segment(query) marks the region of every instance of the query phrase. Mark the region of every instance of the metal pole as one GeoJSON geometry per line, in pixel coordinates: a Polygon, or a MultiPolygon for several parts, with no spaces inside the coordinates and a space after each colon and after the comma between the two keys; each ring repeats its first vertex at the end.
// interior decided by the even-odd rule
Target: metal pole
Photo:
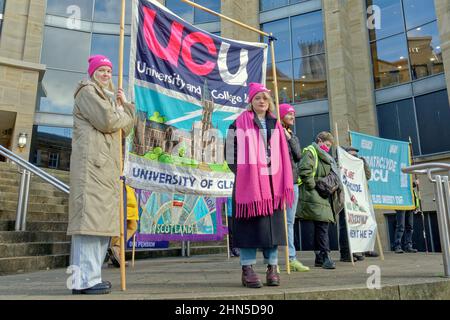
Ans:
{"type": "Polygon", "coordinates": [[[187,247],[186,245],[187,252],[186,253],[187,257],[190,257],[190,241],[187,241],[187,247]]]}
{"type": "Polygon", "coordinates": [[[18,201],[16,213],[15,230],[15,231],[19,231],[21,230],[22,220],[22,210],[24,193],[25,183],[26,174],[25,173],[26,169],[21,172],[21,178],[19,188],[18,201]]]}
{"type": "Polygon", "coordinates": [[[186,251],[185,246],[185,241],[182,241],[181,246],[182,244],[181,250],[181,254],[183,258],[185,255],[185,249],[186,251]]]}
{"type": "Polygon", "coordinates": [[[450,251],[450,203],[450,193],[449,182],[449,178],[448,176],[444,176],[442,177],[443,181],[443,201],[444,199],[446,205],[445,209],[446,217],[447,233],[449,238],[449,253],[450,251]]]}
{"type": "Polygon", "coordinates": [[[443,258],[444,269],[445,277],[450,277],[450,254],[449,250],[450,246],[449,239],[447,219],[445,209],[446,211],[446,205],[444,197],[442,184],[442,180],[441,176],[437,175],[435,177],[435,192],[437,199],[436,198],[438,224],[440,236],[443,258]]]}
{"type": "Polygon", "coordinates": [[[29,193],[31,176],[31,172],[27,170],[24,170],[25,179],[25,183],[23,199],[22,212],[21,231],[25,231],[26,229],[26,222],[28,206],[29,193]]]}

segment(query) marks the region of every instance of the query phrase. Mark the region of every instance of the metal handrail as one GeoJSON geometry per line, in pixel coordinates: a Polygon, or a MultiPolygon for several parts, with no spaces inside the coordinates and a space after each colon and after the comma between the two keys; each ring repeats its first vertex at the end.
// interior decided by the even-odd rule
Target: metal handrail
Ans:
{"type": "Polygon", "coordinates": [[[32,164],[18,156],[8,149],[0,145],[0,155],[4,156],[21,167],[22,169],[27,170],[44,180],[46,182],[52,185],[56,188],[65,193],[68,194],[70,193],[70,187],[66,184],[48,173],[32,164]]]}
{"type": "Polygon", "coordinates": [[[424,163],[402,168],[402,173],[413,174],[426,174],[431,182],[434,183],[434,187],[436,203],[436,208],[440,238],[443,257],[444,272],[446,277],[450,277],[450,201],[450,197],[449,176],[442,176],[437,174],[432,177],[432,173],[445,171],[450,173],[450,164],[446,163],[435,163],[424,163]]]}

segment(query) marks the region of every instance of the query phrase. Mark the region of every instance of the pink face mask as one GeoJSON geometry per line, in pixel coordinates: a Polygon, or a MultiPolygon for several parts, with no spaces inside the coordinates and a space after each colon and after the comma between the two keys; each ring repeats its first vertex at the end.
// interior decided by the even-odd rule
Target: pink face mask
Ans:
{"type": "Polygon", "coordinates": [[[330,149],[330,148],[326,146],[328,145],[323,144],[319,146],[321,147],[320,148],[326,152],[328,153],[330,149]]]}

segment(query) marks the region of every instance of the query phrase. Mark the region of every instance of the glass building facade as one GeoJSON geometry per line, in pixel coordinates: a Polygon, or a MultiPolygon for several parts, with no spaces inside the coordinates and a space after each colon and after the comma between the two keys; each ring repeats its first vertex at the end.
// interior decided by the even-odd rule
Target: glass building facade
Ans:
{"type": "Polygon", "coordinates": [[[369,29],[369,36],[372,59],[374,86],[376,90],[378,125],[380,137],[407,141],[411,138],[413,145],[413,151],[416,156],[442,153],[450,151],[450,143],[447,142],[450,137],[450,109],[448,100],[447,91],[441,84],[444,70],[441,47],[434,4],[434,0],[366,0],[367,6],[374,6],[380,13],[379,28],[369,29]]]}

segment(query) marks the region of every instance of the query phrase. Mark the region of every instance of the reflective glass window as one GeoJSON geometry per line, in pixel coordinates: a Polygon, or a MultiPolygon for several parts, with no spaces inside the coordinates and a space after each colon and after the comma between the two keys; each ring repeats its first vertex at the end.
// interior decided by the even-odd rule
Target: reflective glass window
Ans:
{"type": "MultiPolygon", "coordinates": [[[[278,88],[279,100],[280,103],[288,103],[292,102],[292,68],[291,61],[282,62],[276,63],[276,71],[278,88]]],[[[271,90],[274,98],[273,73],[271,64],[267,66],[266,77],[266,84],[267,88],[271,90]]]]}
{"type": "MultiPolygon", "coordinates": [[[[370,33],[371,40],[379,39],[402,32],[404,31],[404,27],[402,10],[401,5],[401,0],[367,0],[367,7],[373,6],[377,6],[380,11],[380,22],[381,27],[379,29],[373,28],[370,33]]],[[[376,19],[372,20],[377,23],[376,19]]]]}
{"type": "Polygon", "coordinates": [[[410,81],[408,62],[408,52],[406,42],[406,38],[404,34],[401,34],[396,36],[377,41],[371,44],[372,58],[374,79],[376,88],[381,88],[410,81]]]}
{"type": "Polygon", "coordinates": [[[437,19],[436,18],[434,0],[403,0],[403,5],[405,16],[406,28],[408,30],[427,23],[437,19]]]}
{"type": "Polygon", "coordinates": [[[70,170],[71,140],[72,142],[72,128],[68,128],[45,126],[35,126],[33,128],[33,134],[30,153],[30,162],[38,166],[48,168],[53,168],[66,171],[70,170]]]}
{"type": "Polygon", "coordinates": [[[324,43],[324,37],[322,11],[312,12],[313,13],[304,14],[291,18],[292,30],[292,36],[293,58],[296,58],[325,52],[324,43]]]}
{"type": "Polygon", "coordinates": [[[421,148],[423,154],[429,154],[450,151],[450,109],[447,90],[440,91],[416,97],[416,108],[418,125],[419,129],[421,148]]]}
{"type": "Polygon", "coordinates": [[[299,139],[301,148],[307,147],[309,145],[315,140],[316,135],[322,131],[330,131],[330,126],[329,113],[314,115],[301,117],[297,117],[295,124],[296,131],[296,135],[299,139]]]}
{"type": "Polygon", "coordinates": [[[325,54],[317,55],[294,60],[293,64],[294,72],[294,102],[300,102],[309,100],[322,99],[327,98],[327,87],[326,64],[325,54]]]}
{"type": "Polygon", "coordinates": [[[90,43],[90,34],[88,33],[46,26],[44,32],[44,38],[42,52],[41,62],[49,67],[81,72],[87,72],[90,43]]]}
{"type": "Polygon", "coordinates": [[[409,141],[410,136],[413,143],[413,150],[416,155],[420,154],[418,146],[417,131],[414,108],[412,99],[407,99],[379,105],[378,104],[377,110],[379,133],[380,137],[396,140],[405,141],[409,141]]]}
{"type": "MultiPolygon", "coordinates": [[[[98,22],[115,23],[120,23],[121,7],[121,1],[115,0],[95,0],[94,21],[98,22]]],[[[125,23],[129,24],[131,20],[131,0],[126,0],[125,5],[125,23]]]]}
{"type": "Polygon", "coordinates": [[[438,29],[436,20],[432,23],[410,30],[407,34],[410,57],[411,69],[413,79],[417,79],[439,73],[444,72],[441,47],[438,29]]]}
{"type": "Polygon", "coordinates": [[[193,16],[194,8],[186,3],[185,3],[178,0],[166,0],[165,5],[167,8],[186,21],[192,24],[194,20],[193,16]]]}
{"type": "MultiPolygon", "coordinates": [[[[274,44],[275,46],[275,57],[276,61],[281,61],[291,59],[290,51],[289,20],[287,17],[286,19],[279,20],[272,22],[266,23],[261,25],[262,30],[268,33],[273,33],[273,36],[277,38],[274,44]]],[[[268,61],[271,62],[271,51],[269,46],[268,55],[268,61]]]]}
{"type": "Polygon", "coordinates": [[[47,0],[47,6],[46,13],[52,15],[68,17],[73,17],[77,18],[79,14],[82,20],[91,21],[92,19],[93,0],[47,0]]]}
{"type": "MultiPolygon", "coordinates": [[[[216,16],[202,10],[195,8],[194,11],[194,23],[196,24],[203,23],[220,21],[220,18],[216,16]]],[[[202,6],[212,10],[216,12],[220,13],[221,9],[221,7],[220,0],[195,0],[195,3],[197,3],[202,6]]]]}
{"type": "Polygon", "coordinates": [[[5,0],[0,0],[0,14],[3,14],[4,12],[4,10],[5,0]]]}
{"type": "MultiPolygon", "coordinates": [[[[101,54],[106,56],[110,59],[113,64],[113,76],[118,74],[119,59],[118,55],[119,55],[118,49],[119,47],[120,37],[117,35],[93,34],[92,36],[91,55],[97,54],[101,54]]],[[[130,40],[130,36],[125,36],[124,41],[124,58],[123,71],[124,75],[128,75],[129,71],[130,40]]]]}
{"type": "Polygon", "coordinates": [[[290,2],[287,0],[260,0],[260,11],[264,11],[269,10],[287,5],[290,2]]]}
{"type": "Polygon", "coordinates": [[[42,89],[44,93],[40,100],[39,110],[45,112],[68,114],[72,113],[74,101],[73,96],[77,86],[78,82],[88,77],[87,74],[61,71],[48,69],[46,72],[42,81],[42,89]]]}

